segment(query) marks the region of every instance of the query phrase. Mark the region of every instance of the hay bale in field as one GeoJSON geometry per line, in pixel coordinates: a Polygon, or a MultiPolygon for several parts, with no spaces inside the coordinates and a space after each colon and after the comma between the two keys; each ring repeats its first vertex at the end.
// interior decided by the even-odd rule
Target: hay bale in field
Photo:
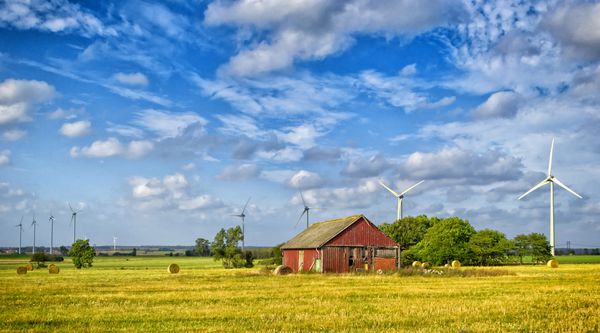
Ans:
{"type": "Polygon", "coordinates": [[[449,268],[450,266],[450,264],[446,263],[444,266],[444,268],[449,268]]]}
{"type": "Polygon", "coordinates": [[[176,264],[170,264],[168,267],[168,272],[172,274],[176,274],[180,271],[180,267],[176,264]]]}
{"type": "Polygon", "coordinates": [[[27,267],[23,266],[19,266],[21,267],[17,267],[17,274],[19,275],[23,275],[27,273],[28,271],[27,267]]]}
{"type": "Polygon", "coordinates": [[[33,271],[34,269],[34,268],[33,264],[30,263],[25,266],[28,271],[33,271]]]}
{"type": "Polygon", "coordinates": [[[552,259],[547,262],[547,266],[551,268],[558,268],[559,262],[558,264],[558,260],[554,259],[552,259]]]}
{"type": "Polygon", "coordinates": [[[431,267],[431,264],[427,262],[423,262],[421,265],[421,266],[423,269],[427,269],[431,267]]]}
{"type": "Polygon", "coordinates": [[[49,274],[58,274],[60,270],[59,267],[54,264],[50,264],[48,267],[49,274]]]}
{"type": "Polygon", "coordinates": [[[452,260],[451,267],[457,269],[461,267],[461,265],[460,261],[456,260],[454,260],[453,262],[452,260]]]}
{"type": "Polygon", "coordinates": [[[413,261],[412,266],[412,267],[416,268],[420,268],[421,266],[421,262],[419,261],[413,261]]]}
{"type": "Polygon", "coordinates": [[[274,275],[285,275],[293,273],[293,271],[290,267],[283,265],[278,265],[273,272],[274,275]]]}

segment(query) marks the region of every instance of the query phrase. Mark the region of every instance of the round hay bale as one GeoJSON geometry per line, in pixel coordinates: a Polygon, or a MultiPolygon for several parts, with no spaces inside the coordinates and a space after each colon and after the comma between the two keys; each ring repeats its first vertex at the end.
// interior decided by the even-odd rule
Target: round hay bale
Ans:
{"type": "Polygon", "coordinates": [[[290,267],[283,265],[278,265],[273,272],[274,275],[286,275],[292,273],[293,273],[293,271],[290,267]]]}
{"type": "Polygon", "coordinates": [[[172,274],[176,274],[180,271],[180,267],[176,264],[170,264],[168,267],[168,272],[172,274]]]}
{"type": "Polygon", "coordinates": [[[28,271],[33,271],[34,269],[34,268],[33,264],[29,263],[25,266],[28,271]]]}
{"type": "Polygon", "coordinates": [[[559,264],[557,259],[552,259],[547,262],[547,266],[551,268],[558,268],[559,264]]]}
{"type": "Polygon", "coordinates": [[[23,275],[27,273],[28,271],[27,267],[23,266],[19,266],[21,267],[17,267],[17,274],[19,275],[23,275]]]}
{"type": "Polygon", "coordinates": [[[49,274],[58,274],[60,270],[59,267],[54,264],[50,264],[48,267],[49,274]]]}
{"type": "Polygon", "coordinates": [[[454,260],[453,262],[452,260],[451,267],[456,269],[461,267],[461,265],[460,261],[456,260],[454,260]]]}
{"type": "Polygon", "coordinates": [[[450,266],[450,264],[446,263],[444,266],[444,268],[449,268],[450,266]]]}
{"type": "Polygon", "coordinates": [[[416,268],[420,268],[421,266],[421,262],[419,261],[413,261],[412,266],[412,267],[416,268]]]}
{"type": "Polygon", "coordinates": [[[427,269],[431,267],[431,264],[427,262],[423,262],[421,265],[422,268],[427,269]]]}

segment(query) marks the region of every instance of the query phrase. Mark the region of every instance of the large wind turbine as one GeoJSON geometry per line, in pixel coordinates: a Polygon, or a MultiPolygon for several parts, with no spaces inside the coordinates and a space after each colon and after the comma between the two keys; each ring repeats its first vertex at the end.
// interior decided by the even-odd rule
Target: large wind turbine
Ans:
{"type": "Polygon", "coordinates": [[[77,210],[74,210],[70,204],[69,202],[68,205],[72,213],[71,221],[73,224],[73,242],[77,241],[76,240],[76,229],[77,215],[80,211],[81,213],[81,209],[77,210]]]}
{"type": "Polygon", "coordinates": [[[379,182],[381,186],[382,186],[386,189],[397,198],[397,220],[400,220],[403,216],[403,209],[402,205],[403,199],[405,194],[425,181],[423,180],[413,185],[399,194],[387,186],[382,182],[381,181],[379,182]]]}
{"type": "Polygon", "coordinates": [[[249,197],[240,214],[235,214],[231,216],[236,216],[241,218],[242,224],[242,251],[244,254],[245,248],[245,227],[244,223],[245,219],[245,211],[249,202],[251,197],[249,197]]]}
{"type": "Polygon", "coordinates": [[[548,173],[546,178],[519,197],[518,200],[522,200],[521,199],[537,189],[548,183],[550,184],[550,231],[551,253],[553,257],[555,254],[555,237],[554,214],[554,184],[556,184],[563,188],[578,198],[582,199],[582,196],[576,193],[561,182],[557,178],[552,175],[552,161],[553,157],[554,137],[552,140],[549,161],[548,169],[548,173]]]}
{"type": "Polygon", "coordinates": [[[22,237],[23,227],[22,223],[23,221],[23,217],[22,215],[20,222],[16,227],[19,227],[19,246],[18,253],[21,254],[22,252],[22,237]]]}
{"type": "Polygon", "coordinates": [[[33,228],[33,247],[32,254],[35,254],[36,238],[36,231],[37,221],[35,219],[35,214],[33,214],[33,218],[31,226],[32,224],[33,228]]]}
{"type": "Polygon", "coordinates": [[[54,254],[53,249],[53,226],[55,218],[54,217],[52,213],[51,214],[49,218],[49,222],[51,223],[51,243],[50,254],[54,254]]]}
{"type": "Polygon", "coordinates": [[[300,192],[300,193],[304,208],[302,212],[295,225],[296,226],[297,226],[299,222],[306,213],[306,226],[308,229],[309,225],[309,213],[310,209],[315,209],[317,208],[312,208],[307,205],[305,200],[304,200],[302,192],[300,192]]]}

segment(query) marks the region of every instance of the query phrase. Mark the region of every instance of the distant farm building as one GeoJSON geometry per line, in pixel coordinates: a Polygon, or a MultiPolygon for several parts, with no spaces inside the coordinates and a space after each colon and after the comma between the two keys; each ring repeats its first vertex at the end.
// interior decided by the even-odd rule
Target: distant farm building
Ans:
{"type": "Polygon", "coordinates": [[[397,267],[398,259],[398,245],[364,216],[360,214],[338,219],[315,223],[287,242],[281,247],[283,255],[283,264],[293,269],[294,272],[309,271],[342,273],[346,272],[388,270],[392,270],[397,267]]]}

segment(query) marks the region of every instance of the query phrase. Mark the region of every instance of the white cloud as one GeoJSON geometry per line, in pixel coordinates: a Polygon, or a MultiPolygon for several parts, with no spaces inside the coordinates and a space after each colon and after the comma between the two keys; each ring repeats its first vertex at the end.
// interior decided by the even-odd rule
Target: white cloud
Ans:
{"type": "Polygon", "coordinates": [[[253,178],[259,175],[260,170],[256,164],[245,163],[247,164],[243,164],[235,166],[228,166],[223,169],[217,177],[222,180],[227,180],[231,181],[238,180],[244,180],[253,178]]]}
{"type": "Polygon", "coordinates": [[[413,64],[407,65],[400,70],[400,74],[406,76],[408,76],[415,75],[417,72],[416,64],[414,62],[413,64]]]}
{"type": "Polygon", "coordinates": [[[114,75],[113,78],[117,81],[123,84],[135,86],[146,86],[150,83],[149,82],[148,78],[143,74],[138,72],[134,73],[123,73],[119,72],[114,75]]]}
{"type": "Polygon", "coordinates": [[[8,130],[2,133],[2,136],[4,140],[11,141],[17,141],[24,137],[27,133],[26,131],[17,129],[11,129],[13,130],[8,130]]]}
{"type": "Polygon", "coordinates": [[[200,195],[195,197],[191,197],[180,201],[178,207],[179,209],[184,210],[191,210],[212,208],[219,207],[223,205],[221,201],[215,198],[210,195],[200,195]]]}
{"type": "Polygon", "coordinates": [[[31,120],[29,114],[36,105],[49,101],[55,96],[55,88],[44,81],[7,79],[0,83],[0,125],[9,123],[27,121],[31,120]]]}
{"type": "Polygon", "coordinates": [[[105,140],[99,140],[95,141],[89,146],[80,148],[76,147],[71,148],[70,153],[72,157],[85,156],[85,157],[100,158],[118,156],[122,156],[133,159],[142,157],[154,149],[154,145],[152,142],[144,140],[136,141],[131,141],[127,144],[123,144],[117,139],[112,137],[105,140]]]}
{"type": "Polygon", "coordinates": [[[378,176],[393,165],[381,154],[376,154],[367,159],[362,157],[355,159],[351,160],[345,168],[342,173],[349,176],[362,178],[369,177],[378,176]]]}
{"type": "Polygon", "coordinates": [[[473,113],[476,118],[491,118],[498,117],[511,118],[515,116],[518,110],[519,105],[521,101],[521,97],[516,93],[508,91],[501,91],[493,94],[483,103],[476,108],[473,113]]]}
{"type": "Polygon", "coordinates": [[[59,131],[62,135],[70,137],[76,137],[85,135],[90,133],[91,129],[91,123],[88,121],[78,121],[70,123],[66,123],[62,125],[59,131]]]}
{"type": "Polygon", "coordinates": [[[11,162],[11,154],[10,150],[2,150],[4,151],[0,151],[0,167],[3,166],[9,165],[11,162]]]}
{"type": "Polygon", "coordinates": [[[133,123],[155,133],[157,135],[162,139],[167,138],[172,138],[180,136],[189,128],[193,126],[199,126],[199,130],[203,132],[203,127],[208,123],[207,120],[194,113],[176,113],[165,111],[151,109],[147,109],[140,112],[136,113],[133,123]]]}
{"type": "Polygon", "coordinates": [[[162,194],[165,190],[159,180],[155,178],[134,177],[128,182],[132,187],[132,193],[133,197],[139,199],[153,197],[162,194]]]}
{"type": "Polygon", "coordinates": [[[324,182],[322,178],[316,173],[305,170],[301,170],[297,172],[289,179],[288,184],[290,187],[298,189],[305,189],[319,187],[323,186],[324,182]]]}

